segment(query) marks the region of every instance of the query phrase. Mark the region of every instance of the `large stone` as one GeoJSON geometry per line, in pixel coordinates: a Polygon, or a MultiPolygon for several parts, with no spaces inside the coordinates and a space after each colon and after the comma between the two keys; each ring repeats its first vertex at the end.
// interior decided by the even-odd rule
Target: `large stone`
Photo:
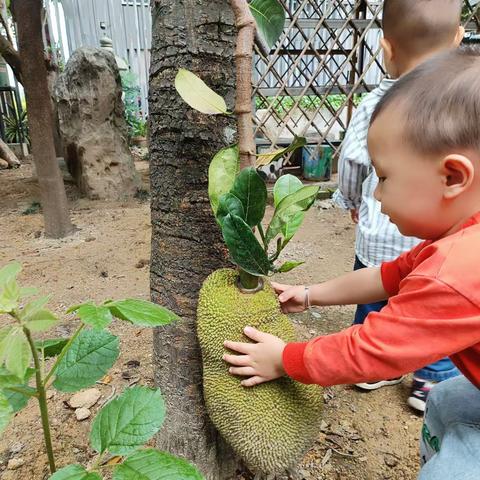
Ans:
{"type": "Polygon", "coordinates": [[[133,160],[127,142],[127,128],[124,116],[124,106],[122,100],[122,90],[120,77],[113,53],[97,48],[83,47],[76,50],[70,58],[63,73],[59,77],[55,86],[55,93],[57,104],[60,130],[62,135],[67,167],[83,194],[92,199],[122,199],[132,196],[136,193],[138,182],[133,160]]]}

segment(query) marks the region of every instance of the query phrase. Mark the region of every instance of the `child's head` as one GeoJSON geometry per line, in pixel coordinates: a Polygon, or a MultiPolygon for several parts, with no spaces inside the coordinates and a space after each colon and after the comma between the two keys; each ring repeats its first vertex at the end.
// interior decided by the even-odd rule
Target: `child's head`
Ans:
{"type": "Polygon", "coordinates": [[[383,10],[383,33],[384,37],[381,41],[384,55],[384,62],[389,75],[396,78],[409,71],[430,56],[444,50],[457,47],[463,38],[464,30],[460,25],[460,19],[462,4],[462,0],[385,0],[383,10]]]}
{"type": "Polygon", "coordinates": [[[467,218],[480,209],[480,50],[471,47],[452,50],[435,56],[398,80],[379,102],[372,116],[368,137],[369,153],[380,181],[374,196],[382,203],[382,212],[388,215],[398,227],[402,234],[427,239],[435,239],[449,233],[467,218]]]}

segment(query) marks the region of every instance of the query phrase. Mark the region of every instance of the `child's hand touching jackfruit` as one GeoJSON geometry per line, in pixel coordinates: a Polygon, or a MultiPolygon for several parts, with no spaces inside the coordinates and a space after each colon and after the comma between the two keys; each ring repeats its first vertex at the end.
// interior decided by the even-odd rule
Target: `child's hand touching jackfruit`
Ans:
{"type": "Polygon", "coordinates": [[[275,291],[279,296],[278,298],[280,302],[283,313],[295,313],[302,312],[308,308],[308,290],[304,285],[294,286],[287,285],[271,282],[271,284],[275,291]]]}
{"type": "Polygon", "coordinates": [[[265,382],[279,378],[285,375],[282,358],[284,349],[286,344],[279,337],[259,331],[252,327],[245,327],[244,334],[257,343],[248,343],[225,341],[224,346],[229,349],[237,352],[242,355],[232,354],[225,354],[222,359],[232,365],[229,369],[230,374],[250,377],[241,382],[242,386],[250,387],[265,382]]]}

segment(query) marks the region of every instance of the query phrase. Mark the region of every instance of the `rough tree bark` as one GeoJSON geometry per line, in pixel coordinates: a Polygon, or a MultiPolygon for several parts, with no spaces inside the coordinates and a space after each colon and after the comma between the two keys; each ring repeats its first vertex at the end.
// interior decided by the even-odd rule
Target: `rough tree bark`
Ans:
{"type": "Polygon", "coordinates": [[[210,86],[227,99],[227,103],[232,107],[234,94],[234,71],[233,52],[235,36],[234,19],[228,0],[155,0],[152,6],[153,30],[149,104],[151,145],[151,201],[152,229],[151,295],[154,301],[170,308],[182,317],[182,321],[157,331],[154,338],[155,378],[167,400],[167,420],[158,437],[158,443],[161,448],[182,456],[196,464],[209,480],[231,478],[238,464],[231,451],[219,438],[206,413],[202,396],[201,358],[195,331],[197,299],[201,285],[208,274],[226,264],[227,253],[211,211],[207,191],[207,172],[211,158],[219,149],[234,142],[235,120],[224,116],[206,116],[196,112],[184,103],[174,89],[174,79],[179,67],[188,69],[199,75],[210,86]]]}
{"type": "Polygon", "coordinates": [[[253,49],[255,34],[255,21],[246,0],[230,0],[235,19],[238,35],[235,52],[236,70],[236,79],[237,83],[235,109],[237,117],[239,144],[240,167],[243,168],[254,165],[255,161],[256,148],[254,139],[252,113],[252,71],[253,49]]]}
{"type": "Polygon", "coordinates": [[[53,120],[50,97],[47,81],[47,72],[45,63],[41,27],[41,16],[42,2],[38,0],[15,0],[12,5],[17,23],[19,48],[22,66],[23,81],[28,109],[28,117],[33,156],[41,193],[41,201],[45,224],[45,234],[50,237],[59,238],[64,236],[72,231],[63,179],[56,158],[53,131],[53,120]]]}

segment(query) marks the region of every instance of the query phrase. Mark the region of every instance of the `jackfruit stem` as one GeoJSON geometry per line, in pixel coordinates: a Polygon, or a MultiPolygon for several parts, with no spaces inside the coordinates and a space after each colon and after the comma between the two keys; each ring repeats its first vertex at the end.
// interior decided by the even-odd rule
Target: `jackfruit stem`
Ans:
{"type": "Polygon", "coordinates": [[[247,272],[240,268],[239,269],[239,273],[240,283],[241,287],[247,290],[252,290],[257,288],[259,284],[260,277],[251,274],[247,272]]]}

